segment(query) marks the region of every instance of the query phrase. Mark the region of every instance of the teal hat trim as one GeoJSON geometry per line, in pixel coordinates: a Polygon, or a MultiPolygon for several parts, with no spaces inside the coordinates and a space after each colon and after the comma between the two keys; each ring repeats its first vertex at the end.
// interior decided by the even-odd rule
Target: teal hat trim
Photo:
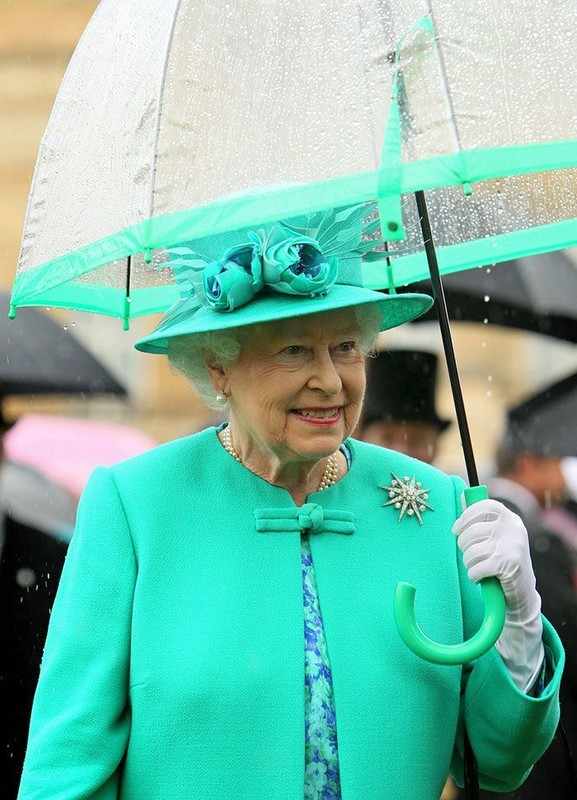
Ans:
{"type": "Polygon", "coordinates": [[[169,339],[174,337],[227,329],[318,313],[329,310],[373,303],[379,304],[381,313],[380,330],[391,328],[415,318],[431,307],[432,300],[428,295],[416,294],[391,295],[363,288],[362,261],[386,260],[387,250],[377,248],[383,241],[378,237],[379,223],[374,202],[297,217],[255,230],[236,231],[203,238],[167,250],[169,264],[182,297],[166,313],[156,329],[135,344],[137,351],[166,354],[169,339]]]}
{"type": "Polygon", "coordinates": [[[166,354],[169,339],[174,337],[240,327],[367,304],[377,304],[381,314],[380,331],[387,330],[416,318],[429,309],[434,301],[426,294],[408,293],[391,295],[350,285],[334,284],[326,295],[314,297],[293,297],[285,295],[265,295],[230,314],[219,313],[205,307],[200,307],[192,314],[173,323],[169,318],[148,335],[136,342],[135,346],[138,351],[156,354],[166,354]]]}

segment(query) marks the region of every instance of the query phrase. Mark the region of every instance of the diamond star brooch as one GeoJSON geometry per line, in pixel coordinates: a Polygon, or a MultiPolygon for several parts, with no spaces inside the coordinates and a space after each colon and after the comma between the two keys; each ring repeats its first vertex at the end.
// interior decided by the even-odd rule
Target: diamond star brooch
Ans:
{"type": "Polygon", "coordinates": [[[426,510],[435,511],[427,502],[430,490],[421,488],[422,484],[416,481],[415,476],[411,478],[405,475],[402,479],[393,473],[390,486],[379,487],[387,491],[390,499],[382,505],[385,506],[393,505],[399,512],[398,521],[401,521],[405,513],[409,516],[416,516],[420,524],[423,524],[421,514],[426,510]]]}

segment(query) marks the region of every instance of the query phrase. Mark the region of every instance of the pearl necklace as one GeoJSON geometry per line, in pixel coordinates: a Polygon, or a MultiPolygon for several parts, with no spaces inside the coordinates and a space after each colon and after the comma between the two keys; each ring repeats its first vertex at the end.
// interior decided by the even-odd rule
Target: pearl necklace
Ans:
{"type": "MultiPolygon", "coordinates": [[[[328,457],[326,466],[317,491],[321,491],[335,484],[338,477],[338,462],[336,452],[328,457]]],[[[242,460],[234,448],[229,424],[222,430],[222,444],[225,450],[238,462],[242,464],[242,460]]]]}

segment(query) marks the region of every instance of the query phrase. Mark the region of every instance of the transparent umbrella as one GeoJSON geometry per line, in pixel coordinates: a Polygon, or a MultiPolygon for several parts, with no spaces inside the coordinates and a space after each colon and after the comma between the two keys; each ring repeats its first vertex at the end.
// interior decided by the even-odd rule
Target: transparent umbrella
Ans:
{"type": "Polygon", "coordinates": [[[577,56],[577,8],[573,0],[501,1],[340,0],[339,4],[284,0],[197,3],[191,0],[102,0],[82,37],[67,69],[40,147],[25,222],[21,253],[12,295],[13,311],[19,305],[44,305],[100,312],[124,318],[162,311],[177,297],[166,248],[203,236],[333,207],[376,200],[391,256],[388,273],[379,263],[366,265],[367,284],[381,289],[428,276],[413,192],[428,189],[441,271],[506,260],[574,244],[577,240],[577,56]]]}

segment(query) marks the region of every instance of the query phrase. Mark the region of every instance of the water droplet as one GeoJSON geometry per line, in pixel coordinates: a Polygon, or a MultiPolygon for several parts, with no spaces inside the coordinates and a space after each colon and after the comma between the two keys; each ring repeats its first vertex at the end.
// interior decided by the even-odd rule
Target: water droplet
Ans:
{"type": "Polygon", "coordinates": [[[16,571],[16,575],[15,577],[17,585],[22,588],[30,588],[36,584],[37,578],[36,574],[32,568],[22,567],[16,571]]]}

